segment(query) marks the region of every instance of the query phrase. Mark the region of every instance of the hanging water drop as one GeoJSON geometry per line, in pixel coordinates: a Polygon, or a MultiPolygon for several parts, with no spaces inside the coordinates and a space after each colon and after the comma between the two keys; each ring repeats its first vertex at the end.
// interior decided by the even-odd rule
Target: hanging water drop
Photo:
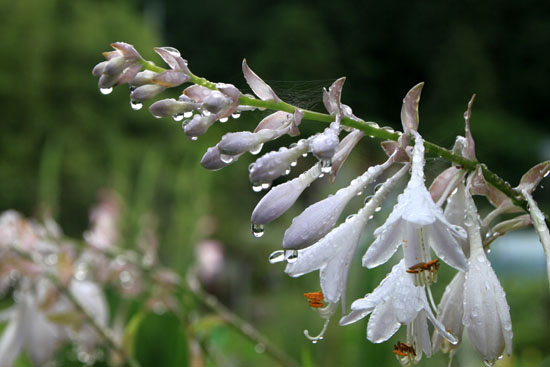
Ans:
{"type": "Polygon", "coordinates": [[[178,122],[183,120],[184,119],[184,115],[179,113],[178,114],[174,114],[172,117],[174,121],[178,122]]]}
{"type": "Polygon", "coordinates": [[[193,116],[193,112],[192,111],[188,111],[183,113],[184,118],[191,118],[193,116]]]}
{"type": "Polygon", "coordinates": [[[366,197],[364,201],[365,206],[367,204],[373,199],[373,195],[370,195],[366,197]]]}
{"type": "Polygon", "coordinates": [[[233,162],[234,158],[233,156],[224,154],[220,154],[220,160],[224,163],[229,164],[233,162]]]}
{"type": "Polygon", "coordinates": [[[193,141],[197,141],[198,139],[198,137],[197,136],[194,136],[190,137],[190,140],[193,141]]]}
{"type": "Polygon", "coordinates": [[[290,165],[292,167],[296,167],[297,165],[297,161],[292,161],[290,165]]]}
{"type": "Polygon", "coordinates": [[[132,110],[136,111],[141,109],[143,106],[143,104],[139,101],[130,99],[130,105],[132,109],[132,110]]]}
{"type": "Polygon", "coordinates": [[[240,118],[241,114],[239,113],[234,113],[230,116],[234,119],[236,119],[240,118]]]}
{"type": "Polygon", "coordinates": [[[283,174],[283,175],[287,175],[290,174],[291,170],[290,168],[287,168],[283,174]]]}
{"type": "Polygon", "coordinates": [[[259,154],[263,147],[263,144],[258,144],[258,145],[254,147],[250,150],[249,151],[252,155],[256,155],[259,154]]]}
{"type": "Polygon", "coordinates": [[[308,153],[306,152],[302,154],[302,157],[305,158],[308,156],[308,153]]]}
{"type": "Polygon", "coordinates": [[[248,171],[251,172],[253,171],[255,164],[256,163],[251,163],[248,167],[248,171]]]}
{"type": "Polygon", "coordinates": [[[345,221],[348,222],[354,218],[356,216],[353,214],[351,215],[350,215],[347,217],[345,221]]]}
{"type": "Polygon", "coordinates": [[[111,87],[109,88],[101,88],[99,89],[101,94],[106,95],[110,94],[113,90],[113,88],[111,87]]]}
{"type": "Polygon", "coordinates": [[[380,212],[382,208],[380,205],[379,207],[375,208],[375,212],[380,212]]]}
{"type": "Polygon", "coordinates": [[[361,191],[362,190],[358,191],[356,195],[359,196],[360,196],[364,193],[361,191]]]}
{"type": "Polygon", "coordinates": [[[269,263],[273,264],[281,262],[285,260],[285,251],[283,250],[279,250],[274,252],[269,255],[269,263]]]}
{"type": "Polygon", "coordinates": [[[207,110],[203,110],[201,111],[203,116],[207,117],[211,115],[211,113],[207,110]]]}
{"type": "Polygon", "coordinates": [[[329,158],[328,160],[321,160],[321,172],[326,174],[331,173],[332,169],[332,162],[329,158]]]}
{"type": "Polygon", "coordinates": [[[219,119],[220,123],[224,123],[228,121],[228,117],[224,117],[219,119]]]}
{"type": "Polygon", "coordinates": [[[285,253],[285,258],[286,260],[289,264],[292,263],[296,262],[298,258],[298,250],[287,250],[285,253]]]}
{"type": "Polygon", "coordinates": [[[262,190],[267,190],[271,187],[271,183],[263,183],[261,186],[262,190]]]}
{"type": "Polygon", "coordinates": [[[262,189],[262,185],[260,184],[253,184],[252,186],[252,190],[255,192],[260,192],[262,189]]]}
{"type": "Polygon", "coordinates": [[[251,229],[252,229],[252,233],[254,237],[259,238],[263,236],[264,232],[264,226],[262,225],[256,224],[252,224],[251,229]]]}

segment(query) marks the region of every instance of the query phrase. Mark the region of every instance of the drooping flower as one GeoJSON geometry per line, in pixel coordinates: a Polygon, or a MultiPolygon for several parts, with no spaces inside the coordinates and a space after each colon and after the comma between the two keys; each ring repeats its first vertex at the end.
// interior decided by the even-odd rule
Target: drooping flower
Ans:
{"type": "Polygon", "coordinates": [[[486,363],[491,364],[501,357],[504,349],[509,356],[512,350],[512,340],[513,336],[511,319],[505,293],[496,276],[484,251],[479,226],[477,210],[471,196],[467,191],[466,200],[466,218],[465,223],[469,236],[471,253],[468,265],[469,269],[466,275],[464,285],[464,313],[462,322],[468,333],[470,341],[486,363]]]}
{"type": "Polygon", "coordinates": [[[313,271],[320,270],[321,289],[327,302],[334,303],[338,302],[344,293],[346,280],[349,267],[363,229],[371,217],[376,211],[391,190],[408,169],[408,165],[406,165],[392,177],[388,179],[358,213],[351,217],[320,240],[311,246],[298,251],[297,259],[286,266],[285,272],[294,278],[313,271]]]}
{"type": "Polygon", "coordinates": [[[457,240],[467,237],[463,228],[450,224],[444,216],[442,210],[433,201],[424,183],[424,147],[422,137],[415,132],[415,145],[413,150],[411,179],[404,191],[398,198],[398,202],[384,224],[373,232],[376,238],[363,257],[363,265],[372,268],[384,263],[393,255],[400,245],[403,245],[405,263],[408,268],[420,263],[426,263],[431,260],[430,247],[434,250],[438,257],[450,265],[462,271],[467,270],[467,261],[457,240]]]}
{"type": "Polygon", "coordinates": [[[456,343],[457,339],[447,331],[444,325],[437,320],[430,307],[426,295],[425,287],[415,285],[412,274],[408,273],[405,261],[401,260],[392,270],[374,291],[363,298],[353,302],[351,306],[352,312],[340,319],[340,325],[347,325],[355,322],[371,314],[367,328],[367,339],[374,343],[380,343],[385,341],[395,334],[402,325],[407,325],[407,345],[412,348],[405,353],[401,349],[402,362],[406,364],[419,361],[423,351],[429,358],[432,353],[431,343],[428,328],[427,319],[431,322],[437,331],[452,343],[456,343]]]}

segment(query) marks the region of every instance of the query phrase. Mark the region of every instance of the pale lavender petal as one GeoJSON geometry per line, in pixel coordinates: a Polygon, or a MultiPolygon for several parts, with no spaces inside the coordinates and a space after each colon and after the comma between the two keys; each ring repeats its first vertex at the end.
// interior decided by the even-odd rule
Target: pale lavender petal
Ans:
{"type": "Polygon", "coordinates": [[[175,87],[185,83],[189,81],[190,77],[183,72],[175,70],[169,70],[155,76],[152,81],[156,84],[160,85],[167,88],[175,87]]]}
{"type": "Polygon", "coordinates": [[[430,245],[438,257],[451,266],[458,270],[465,271],[468,269],[467,260],[461,247],[456,238],[451,234],[452,228],[438,221],[433,225],[429,226],[424,229],[427,233],[427,237],[430,245]]]}
{"type": "Polygon", "coordinates": [[[341,326],[345,326],[356,322],[365,317],[371,312],[372,312],[372,309],[362,309],[358,310],[355,310],[351,311],[348,315],[343,316],[340,320],[339,323],[341,326]]]}
{"type": "Polygon", "coordinates": [[[282,111],[278,111],[269,115],[262,119],[254,131],[254,133],[258,132],[265,129],[278,130],[284,128],[288,123],[292,117],[292,115],[286,112],[282,111]]]}
{"type": "Polygon", "coordinates": [[[373,268],[387,262],[396,251],[401,244],[403,239],[406,239],[406,232],[404,232],[406,225],[402,220],[399,220],[389,227],[385,227],[383,231],[379,232],[379,236],[377,238],[369,247],[362,260],[363,267],[373,268]]]}
{"type": "Polygon", "coordinates": [[[250,69],[246,62],[246,59],[243,59],[242,68],[243,73],[246,80],[248,84],[252,90],[260,99],[265,100],[272,100],[276,102],[280,101],[279,97],[275,93],[271,87],[266,83],[255,73],[250,69]]]}
{"type": "Polygon", "coordinates": [[[418,130],[419,119],[418,114],[418,106],[422,89],[424,83],[422,82],[412,88],[407,94],[403,100],[403,103],[401,113],[401,118],[404,130],[405,133],[409,133],[411,130],[414,131],[418,130]]]}
{"type": "Polygon", "coordinates": [[[536,165],[523,175],[520,181],[520,184],[515,188],[520,191],[526,190],[528,193],[532,193],[538,185],[541,180],[546,177],[550,174],[550,161],[546,161],[536,165]]]}
{"type": "Polygon", "coordinates": [[[418,314],[414,321],[414,329],[416,336],[417,342],[419,339],[423,351],[428,358],[431,357],[432,351],[431,343],[425,311],[423,310],[418,313],[418,314]]]}

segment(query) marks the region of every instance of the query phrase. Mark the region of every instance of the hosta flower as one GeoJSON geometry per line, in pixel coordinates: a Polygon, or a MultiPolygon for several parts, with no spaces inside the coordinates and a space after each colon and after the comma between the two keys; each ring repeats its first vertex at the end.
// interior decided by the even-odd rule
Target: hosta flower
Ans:
{"type": "Polygon", "coordinates": [[[463,325],[464,303],[464,292],[465,272],[458,272],[451,282],[447,286],[438,307],[438,320],[442,323],[449,332],[457,338],[458,342],[457,344],[449,344],[439,333],[435,332],[433,338],[433,347],[434,351],[440,347],[445,352],[451,352],[451,357],[461,341],[464,327],[463,325]]]}
{"type": "Polygon", "coordinates": [[[479,226],[477,211],[471,195],[466,194],[466,205],[467,215],[465,223],[469,235],[471,252],[468,271],[464,283],[464,307],[463,324],[468,332],[469,338],[473,346],[487,363],[491,364],[501,357],[504,349],[509,356],[512,350],[512,340],[513,336],[511,319],[505,293],[496,276],[484,252],[479,226]]]}
{"type": "Polygon", "coordinates": [[[351,217],[312,246],[298,251],[297,259],[286,266],[285,272],[294,278],[313,271],[320,270],[320,277],[321,287],[325,300],[330,303],[337,303],[345,293],[345,285],[350,264],[364,227],[391,190],[408,169],[408,164],[392,177],[386,181],[376,193],[357,214],[351,217]]]}
{"type": "Polygon", "coordinates": [[[355,300],[351,306],[352,312],[340,320],[340,325],[347,325],[355,322],[371,314],[367,329],[367,339],[374,343],[381,343],[393,336],[402,325],[407,325],[407,345],[410,349],[405,352],[402,347],[398,352],[403,356],[405,363],[419,361],[422,351],[430,358],[432,351],[427,321],[429,320],[437,331],[452,343],[456,343],[457,339],[447,331],[444,325],[436,319],[428,303],[424,286],[415,286],[413,276],[407,272],[405,261],[401,260],[373,292],[361,299],[355,300]]]}
{"type": "Polygon", "coordinates": [[[424,150],[423,141],[420,135],[416,133],[412,161],[412,169],[411,178],[403,193],[398,198],[398,202],[384,224],[373,232],[377,238],[371,245],[363,258],[363,265],[369,268],[375,267],[387,261],[395,252],[399,246],[403,245],[405,263],[408,269],[420,263],[427,263],[431,260],[430,247],[434,250],[438,257],[450,265],[462,271],[467,270],[467,262],[458,240],[467,236],[463,228],[450,224],[444,216],[442,210],[433,201],[424,183],[424,150]]]}
{"type": "Polygon", "coordinates": [[[282,247],[286,249],[298,249],[307,247],[313,244],[329,232],[336,223],[342,212],[350,200],[366,187],[370,183],[383,173],[393,162],[392,157],[384,163],[376,166],[372,166],[362,175],[353,180],[348,187],[338,190],[335,194],[308,207],[298,216],[294,218],[290,227],[285,232],[283,240],[282,247]]]}

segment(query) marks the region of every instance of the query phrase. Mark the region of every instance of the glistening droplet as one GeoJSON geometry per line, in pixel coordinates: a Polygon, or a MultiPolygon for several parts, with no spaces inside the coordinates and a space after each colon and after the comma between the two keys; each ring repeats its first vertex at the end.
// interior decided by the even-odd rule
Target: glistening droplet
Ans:
{"type": "Polygon", "coordinates": [[[109,88],[101,88],[99,89],[101,94],[106,95],[110,94],[113,90],[113,88],[111,87],[109,88]]]}
{"type": "Polygon", "coordinates": [[[130,105],[132,109],[136,111],[141,109],[143,106],[143,105],[140,101],[134,100],[130,100],[130,105]]]}
{"type": "Polygon", "coordinates": [[[185,115],[177,113],[179,114],[174,114],[172,117],[174,121],[178,122],[183,120],[185,115]]]}
{"type": "Polygon", "coordinates": [[[257,238],[262,237],[264,233],[264,226],[259,224],[252,224],[251,228],[253,236],[257,238]]]}
{"type": "Polygon", "coordinates": [[[219,119],[220,123],[224,123],[228,121],[228,117],[223,117],[225,118],[221,118],[219,119]]]}
{"type": "Polygon", "coordinates": [[[191,118],[193,116],[193,112],[192,111],[188,111],[183,113],[184,118],[191,118]]]}
{"type": "Polygon", "coordinates": [[[322,160],[321,163],[321,172],[326,174],[331,173],[332,169],[332,161],[329,159],[325,160],[322,160]]]}
{"type": "Polygon", "coordinates": [[[262,150],[263,144],[259,144],[248,151],[250,152],[250,153],[254,155],[257,155],[262,150]]]}
{"type": "Polygon", "coordinates": [[[278,263],[284,261],[285,259],[285,251],[283,250],[279,250],[274,252],[269,255],[269,262],[272,264],[278,263]]]}
{"type": "Polygon", "coordinates": [[[231,116],[232,118],[237,119],[242,115],[239,113],[233,113],[231,116]]]}
{"type": "Polygon", "coordinates": [[[297,261],[298,257],[298,250],[286,250],[285,255],[285,257],[288,263],[293,263],[297,261]]]}

